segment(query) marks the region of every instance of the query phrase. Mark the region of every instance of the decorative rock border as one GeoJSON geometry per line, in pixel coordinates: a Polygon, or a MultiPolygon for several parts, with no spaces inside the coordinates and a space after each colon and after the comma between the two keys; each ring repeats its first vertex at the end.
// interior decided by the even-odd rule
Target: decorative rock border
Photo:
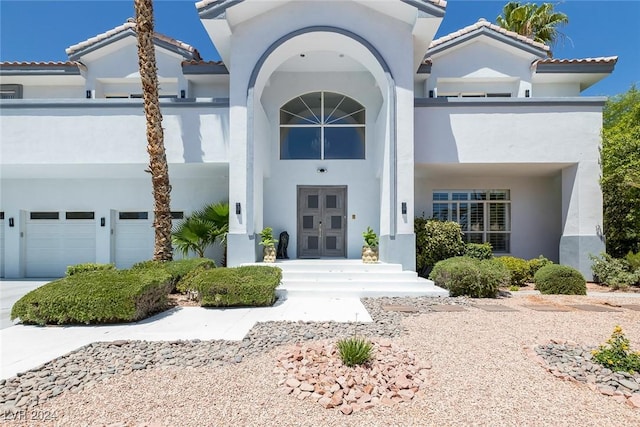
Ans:
{"type": "Polygon", "coordinates": [[[592,390],[611,397],[621,403],[625,403],[634,408],[640,408],[640,372],[633,375],[625,372],[613,372],[599,364],[592,362],[592,350],[596,349],[596,346],[582,346],[572,341],[553,340],[546,344],[533,347],[525,347],[525,353],[556,377],[561,379],[585,384],[592,390]]]}
{"type": "Polygon", "coordinates": [[[361,366],[348,367],[342,363],[335,343],[331,341],[316,342],[308,345],[299,344],[290,348],[278,358],[277,366],[274,371],[280,378],[278,383],[284,394],[291,395],[300,400],[310,400],[318,403],[327,409],[338,408],[341,413],[348,415],[361,410],[369,409],[379,404],[386,405],[410,401],[420,393],[427,379],[427,375],[431,365],[425,363],[419,364],[412,353],[395,345],[386,339],[373,340],[373,360],[361,366]]]}

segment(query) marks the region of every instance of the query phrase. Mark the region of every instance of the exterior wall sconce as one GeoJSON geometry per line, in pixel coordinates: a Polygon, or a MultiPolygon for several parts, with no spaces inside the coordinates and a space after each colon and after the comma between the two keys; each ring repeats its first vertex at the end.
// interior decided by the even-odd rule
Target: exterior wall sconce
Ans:
{"type": "Polygon", "coordinates": [[[86,97],[87,99],[91,99],[92,97],[92,91],[90,90],[86,90],[86,97]]]}
{"type": "Polygon", "coordinates": [[[101,227],[105,227],[106,223],[106,221],[105,217],[101,217],[100,221],[100,225],[101,227]]]}
{"type": "Polygon", "coordinates": [[[180,91],[180,98],[182,98],[182,99],[186,98],[186,92],[184,89],[180,91]]]}
{"type": "Polygon", "coordinates": [[[407,204],[406,202],[402,202],[401,207],[401,211],[403,215],[406,215],[407,213],[407,204]]]}
{"type": "Polygon", "coordinates": [[[327,172],[327,168],[323,167],[319,167],[317,170],[318,173],[325,173],[327,172]]]}
{"type": "Polygon", "coordinates": [[[10,218],[9,219],[9,227],[14,227],[15,223],[14,225],[14,218],[12,217],[10,218]]]}
{"type": "Polygon", "coordinates": [[[525,91],[525,97],[528,98],[530,97],[530,90],[528,89],[526,90],[525,91]]]}
{"type": "Polygon", "coordinates": [[[237,215],[240,215],[241,213],[241,205],[239,202],[235,204],[235,211],[237,215]]]}

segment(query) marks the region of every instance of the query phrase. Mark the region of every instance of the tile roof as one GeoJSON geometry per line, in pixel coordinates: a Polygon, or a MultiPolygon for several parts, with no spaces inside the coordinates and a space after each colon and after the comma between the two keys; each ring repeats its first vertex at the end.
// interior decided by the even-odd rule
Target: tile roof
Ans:
{"type": "Polygon", "coordinates": [[[612,56],[608,57],[583,58],[579,59],[563,59],[551,58],[541,59],[534,61],[533,65],[544,64],[613,64],[617,63],[618,56],[612,56]]]}
{"type": "Polygon", "coordinates": [[[464,28],[432,41],[429,47],[431,49],[450,41],[484,28],[492,30],[526,44],[530,45],[548,52],[551,50],[549,46],[526,37],[512,31],[509,31],[495,24],[490,23],[483,18],[480,18],[477,22],[464,28]]]}
{"type": "Polygon", "coordinates": [[[18,68],[29,67],[68,67],[72,66],[81,67],[80,63],[73,61],[4,61],[0,63],[0,67],[14,67],[18,68]]]}
{"type": "MultiPolygon", "coordinates": [[[[66,53],[70,56],[80,51],[90,47],[99,42],[101,42],[126,31],[130,31],[134,33],[136,25],[134,18],[129,18],[125,23],[108,31],[97,35],[79,43],[71,46],[66,49],[66,53]]],[[[154,38],[163,42],[164,42],[191,53],[194,59],[200,60],[201,57],[197,49],[188,44],[156,32],[154,34],[154,38]]]]}

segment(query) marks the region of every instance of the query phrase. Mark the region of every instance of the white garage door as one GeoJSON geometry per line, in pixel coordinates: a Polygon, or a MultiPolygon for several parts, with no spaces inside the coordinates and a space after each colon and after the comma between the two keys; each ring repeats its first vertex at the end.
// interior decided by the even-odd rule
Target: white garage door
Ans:
{"type": "Polygon", "coordinates": [[[152,217],[149,212],[131,212],[119,211],[116,216],[115,239],[115,262],[117,268],[129,268],[134,264],[141,261],[149,260],[153,257],[154,237],[154,233],[152,217]]]}
{"type": "Polygon", "coordinates": [[[96,228],[94,212],[66,212],[61,216],[60,212],[30,212],[26,224],[26,277],[63,277],[67,266],[82,263],[95,262],[96,256],[96,228]]]}
{"type": "Polygon", "coordinates": [[[5,256],[4,247],[4,212],[0,212],[0,277],[4,277],[4,260],[5,256]]]}

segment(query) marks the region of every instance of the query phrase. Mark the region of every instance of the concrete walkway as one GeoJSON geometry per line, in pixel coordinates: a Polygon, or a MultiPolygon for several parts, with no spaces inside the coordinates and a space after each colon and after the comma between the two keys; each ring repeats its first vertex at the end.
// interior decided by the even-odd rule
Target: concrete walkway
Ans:
{"type": "MultiPolygon", "coordinates": [[[[225,309],[209,309],[197,307],[178,307],[136,323],[98,326],[53,326],[45,327],[17,325],[0,329],[1,361],[0,379],[4,379],[33,368],[87,344],[98,341],[135,340],[162,341],[195,339],[208,340],[218,339],[231,340],[241,340],[257,322],[272,321],[327,321],[352,322],[356,320],[368,322],[373,321],[358,298],[315,298],[294,297],[278,302],[272,307],[225,309]]],[[[5,305],[12,306],[3,300],[16,299],[16,292],[9,292],[5,295],[4,289],[20,288],[23,294],[37,286],[39,282],[12,282],[2,281],[0,285],[3,312],[5,305]]]]}

